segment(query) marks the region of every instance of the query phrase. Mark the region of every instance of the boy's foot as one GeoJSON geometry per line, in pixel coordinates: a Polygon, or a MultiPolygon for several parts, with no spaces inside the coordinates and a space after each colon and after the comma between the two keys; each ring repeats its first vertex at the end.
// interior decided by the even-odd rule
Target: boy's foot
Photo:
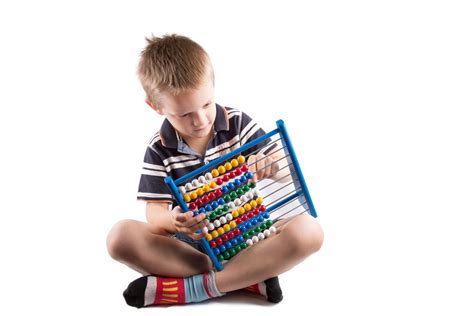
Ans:
{"type": "Polygon", "coordinates": [[[131,283],[123,293],[125,299],[128,305],[133,306],[138,308],[147,306],[158,305],[182,304],[201,301],[220,296],[224,294],[219,292],[215,284],[215,276],[213,270],[208,273],[201,274],[185,278],[164,278],[153,275],[141,277],[131,283]]]}
{"type": "Polygon", "coordinates": [[[266,297],[269,302],[278,303],[283,299],[282,292],[279,283],[278,276],[266,280],[266,281],[258,283],[244,289],[245,290],[261,295],[266,297]]]}

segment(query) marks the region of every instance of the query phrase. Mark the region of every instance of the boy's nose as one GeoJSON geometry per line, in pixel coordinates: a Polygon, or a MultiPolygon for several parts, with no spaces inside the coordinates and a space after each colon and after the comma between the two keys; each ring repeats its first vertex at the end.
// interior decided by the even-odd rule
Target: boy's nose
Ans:
{"type": "Polygon", "coordinates": [[[201,111],[198,111],[195,116],[193,121],[193,125],[196,127],[202,127],[206,125],[207,123],[207,119],[205,113],[201,111]]]}

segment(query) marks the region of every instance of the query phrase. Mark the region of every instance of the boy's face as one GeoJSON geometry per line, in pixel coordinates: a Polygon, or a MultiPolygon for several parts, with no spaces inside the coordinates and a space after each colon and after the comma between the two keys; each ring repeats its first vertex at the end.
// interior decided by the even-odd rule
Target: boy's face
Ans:
{"type": "Polygon", "coordinates": [[[175,96],[165,93],[161,94],[161,101],[155,109],[159,114],[164,115],[184,139],[202,139],[207,137],[211,134],[216,114],[216,109],[214,101],[214,84],[211,76],[208,77],[197,89],[187,90],[175,96]]]}

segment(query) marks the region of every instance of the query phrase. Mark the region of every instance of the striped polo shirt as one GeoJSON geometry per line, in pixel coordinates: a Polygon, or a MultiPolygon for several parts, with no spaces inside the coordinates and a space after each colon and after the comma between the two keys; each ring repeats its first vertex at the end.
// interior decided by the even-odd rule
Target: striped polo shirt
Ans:
{"type": "MultiPolygon", "coordinates": [[[[214,124],[214,135],[210,140],[204,156],[194,151],[180,136],[169,121],[165,119],[159,131],[151,139],[145,153],[144,161],[137,198],[141,200],[152,201],[173,201],[173,206],[177,205],[169,189],[164,181],[165,177],[170,176],[176,179],[224,155],[258,137],[266,133],[254,120],[242,111],[228,107],[222,107],[216,103],[216,116],[214,124]]],[[[247,157],[250,153],[258,154],[259,149],[265,154],[272,149],[263,147],[271,141],[267,139],[267,141],[257,144],[241,154],[247,157]]]]}

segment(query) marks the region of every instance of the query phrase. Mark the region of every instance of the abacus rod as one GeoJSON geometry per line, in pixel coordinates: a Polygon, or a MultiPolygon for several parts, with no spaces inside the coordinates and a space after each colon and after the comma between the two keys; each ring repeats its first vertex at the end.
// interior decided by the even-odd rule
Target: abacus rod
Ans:
{"type": "MultiPolygon", "coordinates": [[[[286,199],[281,200],[274,205],[266,209],[270,214],[274,209],[275,209],[288,202],[296,198],[302,194],[304,193],[301,190],[296,192],[290,196],[285,198],[286,199]]],[[[274,202],[270,203],[271,204],[274,202]]]]}
{"type": "Polygon", "coordinates": [[[294,183],[290,182],[289,183],[281,187],[276,190],[273,191],[269,194],[265,196],[262,196],[263,199],[265,199],[279,191],[280,191],[286,187],[293,184],[294,183]]]}
{"type": "Polygon", "coordinates": [[[281,214],[274,219],[276,219],[285,215],[302,206],[306,204],[307,206],[306,200],[305,202],[296,206],[290,210],[282,214],[281,214]]]}
{"type": "MultiPolygon", "coordinates": [[[[264,155],[264,157],[254,160],[256,161],[250,164],[247,164],[247,166],[250,166],[257,163],[259,161],[264,159],[268,156],[272,155],[277,152],[284,149],[285,147],[286,146],[281,146],[283,147],[280,147],[273,151],[264,155]]],[[[286,157],[290,156],[288,155],[284,156],[286,157]]],[[[248,156],[250,156],[249,154],[248,156]]]]}
{"type": "Polygon", "coordinates": [[[289,192],[281,197],[277,198],[274,200],[266,204],[267,207],[273,204],[295,192],[298,192],[298,189],[300,189],[300,187],[296,188],[293,191],[289,192]]]}
{"type": "Polygon", "coordinates": [[[261,188],[259,188],[259,191],[262,191],[268,187],[285,178],[292,175],[290,174],[292,173],[289,173],[285,175],[284,176],[277,179],[272,182],[261,188]]]}
{"type": "Polygon", "coordinates": [[[260,148],[258,148],[255,150],[251,152],[246,155],[247,157],[255,153],[260,151],[264,151],[267,148],[271,146],[269,145],[272,145],[281,140],[281,137],[276,139],[268,143],[269,144],[264,145],[264,147],[260,148]]]}
{"type": "MultiPolygon", "coordinates": [[[[311,210],[308,208],[306,208],[301,212],[291,216],[292,217],[288,219],[290,219],[294,217],[302,214],[311,210]]],[[[281,215],[273,219],[274,222],[278,221],[283,215],[281,215]]]]}

